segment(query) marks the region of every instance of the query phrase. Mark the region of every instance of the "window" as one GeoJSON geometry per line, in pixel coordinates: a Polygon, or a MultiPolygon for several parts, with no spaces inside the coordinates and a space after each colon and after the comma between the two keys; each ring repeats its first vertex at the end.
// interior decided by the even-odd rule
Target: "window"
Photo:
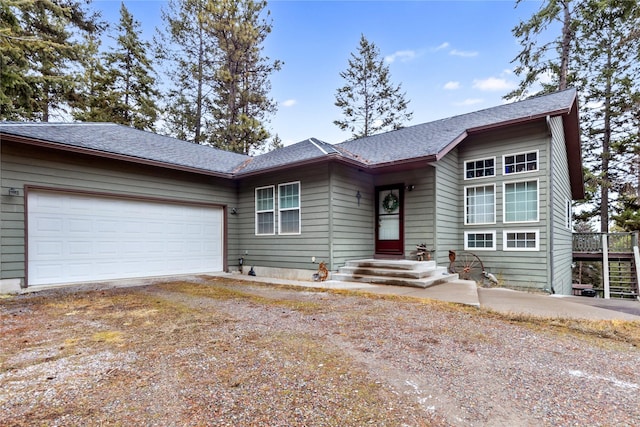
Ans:
{"type": "Polygon", "coordinates": [[[275,233],[274,224],[275,224],[274,217],[274,186],[258,188],[255,191],[256,216],[255,223],[255,230],[256,235],[272,235],[275,233]]]}
{"type": "Polygon", "coordinates": [[[471,187],[465,187],[465,224],[486,224],[495,223],[495,185],[471,187]]]}
{"type": "Polygon", "coordinates": [[[495,231],[468,231],[464,233],[465,237],[465,241],[464,246],[465,250],[496,250],[495,237],[495,231]]]}
{"type": "Polygon", "coordinates": [[[495,177],[495,158],[488,158],[486,159],[474,160],[465,162],[465,180],[470,179],[486,177],[495,177]]]}
{"type": "Polygon", "coordinates": [[[517,230],[509,231],[505,230],[503,238],[503,247],[504,251],[539,251],[539,230],[517,230]]]}
{"type": "Polygon", "coordinates": [[[301,230],[300,221],[300,183],[298,182],[282,184],[278,185],[279,199],[279,234],[300,234],[301,230]]]}
{"type": "Polygon", "coordinates": [[[522,173],[536,171],[538,170],[538,151],[531,152],[503,156],[504,172],[505,175],[517,173],[522,173]]]}
{"type": "Polygon", "coordinates": [[[538,221],[538,180],[533,181],[527,181],[504,184],[504,223],[523,222],[534,222],[538,221]]]}

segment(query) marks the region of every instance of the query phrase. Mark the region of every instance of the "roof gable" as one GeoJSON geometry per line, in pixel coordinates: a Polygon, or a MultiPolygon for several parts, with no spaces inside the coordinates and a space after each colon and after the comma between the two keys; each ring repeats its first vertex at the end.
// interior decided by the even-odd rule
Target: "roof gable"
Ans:
{"type": "Polygon", "coordinates": [[[291,165],[297,165],[325,159],[330,156],[340,156],[340,152],[332,145],[314,138],[309,139],[254,157],[240,168],[237,172],[242,175],[250,174],[277,169],[291,165]]]}
{"type": "Polygon", "coordinates": [[[414,159],[429,158],[436,160],[460,142],[471,132],[490,129],[538,119],[551,115],[569,114],[576,99],[576,91],[571,89],[552,94],[448,118],[341,143],[337,147],[348,152],[368,165],[381,165],[414,159]]]}

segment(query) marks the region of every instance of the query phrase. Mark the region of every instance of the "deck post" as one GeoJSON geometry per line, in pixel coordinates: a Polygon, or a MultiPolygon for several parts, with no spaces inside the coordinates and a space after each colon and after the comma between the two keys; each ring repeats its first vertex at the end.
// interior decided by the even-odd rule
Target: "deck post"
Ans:
{"type": "Polygon", "coordinates": [[[605,299],[610,299],[609,265],[608,262],[608,238],[607,233],[603,233],[602,236],[603,265],[603,274],[604,296],[605,299]]]}
{"type": "MultiPolygon", "coordinates": [[[[633,248],[635,265],[636,273],[636,284],[637,288],[636,291],[640,292],[640,252],[636,241],[636,245],[633,248]]],[[[640,295],[636,298],[640,299],[640,295]]]]}

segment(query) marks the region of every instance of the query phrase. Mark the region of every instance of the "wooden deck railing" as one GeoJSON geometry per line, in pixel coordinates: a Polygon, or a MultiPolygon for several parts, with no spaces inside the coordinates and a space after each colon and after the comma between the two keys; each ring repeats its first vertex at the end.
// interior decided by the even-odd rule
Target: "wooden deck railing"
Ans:
{"type": "Polygon", "coordinates": [[[639,237],[637,232],[603,233],[594,232],[592,233],[573,233],[573,253],[599,253],[603,252],[603,235],[607,234],[608,252],[613,253],[633,253],[633,247],[638,245],[639,237]]]}

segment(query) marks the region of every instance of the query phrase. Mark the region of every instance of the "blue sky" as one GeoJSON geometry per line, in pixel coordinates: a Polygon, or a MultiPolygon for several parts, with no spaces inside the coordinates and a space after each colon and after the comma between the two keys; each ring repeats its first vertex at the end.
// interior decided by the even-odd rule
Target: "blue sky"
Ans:
{"type": "MultiPolygon", "coordinates": [[[[376,45],[389,66],[391,80],[394,85],[401,84],[413,114],[412,125],[503,104],[502,96],[517,84],[518,79],[511,71],[515,64],[510,63],[521,49],[510,30],[522,20],[527,19],[540,7],[540,1],[523,1],[516,9],[514,1],[500,0],[486,1],[337,1],[272,0],[268,2],[273,28],[264,46],[264,55],[284,62],[282,69],[271,76],[272,89],[271,96],[278,102],[278,110],[268,125],[271,134],[278,134],[286,146],[313,136],[331,144],[350,139],[350,133],[340,130],[332,121],[341,118],[341,112],[334,104],[336,90],[345,83],[338,73],[347,69],[349,55],[357,51],[361,34],[376,45]]],[[[156,26],[162,25],[160,10],[167,7],[167,1],[149,0],[124,0],[126,7],[142,25],[144,37],[152,38],[156,26]]],[[[120,1],[95,0],[90,8],[102,11],[103,18],[111,22],[118,22],[120,1]]]]}

